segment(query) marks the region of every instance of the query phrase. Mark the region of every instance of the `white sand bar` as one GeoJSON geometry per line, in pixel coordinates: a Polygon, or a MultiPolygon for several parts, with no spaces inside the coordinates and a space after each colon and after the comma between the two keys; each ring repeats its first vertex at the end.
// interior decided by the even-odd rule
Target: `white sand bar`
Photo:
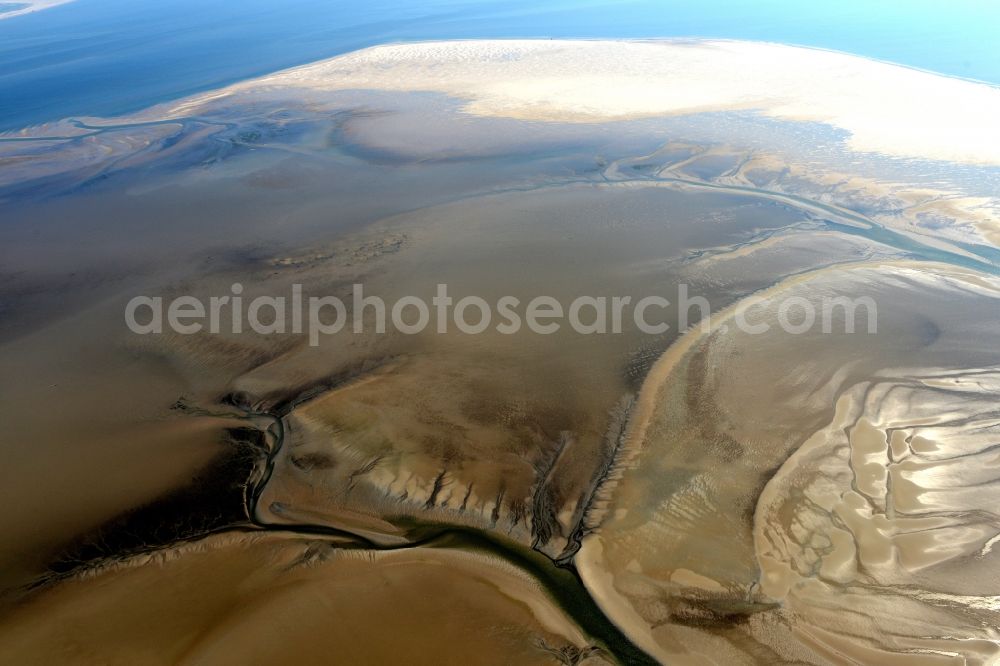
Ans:
{"type": "Polygon", "coordinates": [[[251,87],[306,87],[330,90],[355,89],[440,92],[464,100],[464,111],[474,115],[569,122],[590,122],[726,110],[754,111],[777,119],[822,122],[849,132],[848,146],[855,151],[976,164],[1000,165],[1000,87],[950,77],[831,51],[766,43],[712,40],[614,41],[490,40],[399,44],[374,47],[250,81],[190,99],[173,109],[183,113],[207,100],[251,87]]]}

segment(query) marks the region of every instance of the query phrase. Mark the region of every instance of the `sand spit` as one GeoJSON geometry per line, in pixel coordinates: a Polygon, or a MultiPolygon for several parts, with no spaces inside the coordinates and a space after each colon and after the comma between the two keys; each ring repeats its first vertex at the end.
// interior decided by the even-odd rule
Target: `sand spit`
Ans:
{"type": "Polygon", "coordinates": [[[334,90],[436,91],[465,100],[465,110],[473,115],[561,122],[585,122],[733,110],[751,111],[782,120],[823,122],[848,132],[850,149],[903,157],[991,165],[1000,164],[1000,131],[994,119],[1000,115],[1000,88],[835,52],[776,44],[719,40],[620,41],[486,40],[400,44],[375,47],[246,82],[170,106],[170,115],[188,115],[205,103],[245,89],[295,87],[334,90]]]}
{"type": "MultiPolygon", "coordinates": [[[[134,116],[145,119],[182,118],[247,92],[269,93],[275,90],[433,92],[463,100],[463,111],[474,116],[569,123],[587,123],[740,110],[779,120],[822,123],[847,133],[846,146],[855,152],[979,165],[1000,165],[1000,131],[993,119],[1000,115],[1000,87],[826,50],[760,42],[685,39],[635,41],[529,40],[482,40],[393,44],[372,47],[157,106],[134,116]]],[[[54,125],[27,133],[37,137],[60,126],[54,125]]],[[[97,125],[117,122],[92,119],[97,125]]]]}
{"type": "Polygon", "coordinates": [[[363,157],[416,160],[445,159],[499,150],[545,151],[549,141],[574,141],[587,132],[605,136],[610,129],[628,136],[638,123],[659,124],[674,140],[648,156],[651,166],[636,158],[609,164],[603,176],[614,181],[639,177],[771,190],[763,196],[812,199],[817,216],[828,214],[831,207],[880,212],[877,223],[947,241],[992,244],[1000,235],[1000,202],[994,194],[1000,155],[1000,88],[829,51],[767,43],[709,40],[617,41],[487,40],[384,45],[366,49],[164,104],[121,118],[74,118],[0,134],[0,199],[33,196],[87,184],[142,167],[163,167],[180,155],[198,153],[205,166],[246,150],[330,160],[329,139],[357,141],[363,157]],[[712,138],[692,142],[686,122],[704,123],[719,111],[726,120],[712,124],[712,138]],[[891,163],[892,170],[870,168],[891,163]]]}

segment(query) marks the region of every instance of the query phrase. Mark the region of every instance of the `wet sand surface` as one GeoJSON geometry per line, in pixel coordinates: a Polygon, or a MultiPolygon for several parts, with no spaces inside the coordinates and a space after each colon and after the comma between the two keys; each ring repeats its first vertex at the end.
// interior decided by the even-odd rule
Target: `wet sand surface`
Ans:
{"type": "Polygon", "coordinates": [[[35,597],[0,632],[0,656],[6,663],[259,664],[384,663],[406,656],[407,663],[565,663],[564,656],[589,664],[608,663],[549,599],[531,578],[496,558],[451,550],[418,549],[384,553],[341,549],[335,541],[302,537],[236,534],[219,536],[96,572],[35,597]],[[63,628],[55,636],[51,633],[54,622],[63,628]]]}
{"type": "Polygon", "coordinates": [[[911,663],[955,659],[984,664],[997,657],[994,448],[997,168],[855,152],[839,130],[812,122],[779,120],[729,105],[669,116],[593,112],[584,119],[477,110],[448,86],[348,86],[355,69],[326,86],[313,79],[269,80],[115,119],[73,119],[0,136],[0,307],[0,413],[4,421],[4,501],[0,566],[5,611],[0,621],[0,655],[19,663],[114,663],[327,662],[335,652],[353,661],[600,663],[911,663]],[[666,332],[646,335],[626,315],[621,333],[500,334],[339,332],[310,347],[306,335],[242,333],[137,336],[123,326],[124,305],[135,294],[222,296],[238,281],[246,298],[303,292],[349,299],[352,283],[390,303],[405,295],[430,300],[443,282],[453,298],[548,295],[566,304],[578,296],[667,297],[666,332]],[[878,305],[878,334],[846,334],[841,314],[829,333],[785,334],[776,324],[777,299],[754,309],[750,319],[773,325],[767,334],[747,335],[731,324],[737,305],[757,297],[871,297],[878,305]],[[711,304],[713,329],[698,329],[699,308],[680,326],[679,284],[711,304]]]}
{"type": "Polygon", "coordinates": [[[860,341],[851,335],[744,334],[725,316],[711,333],[692,332],[661,359],[647,377],[628,446],[632,454],[608,504],[600,532],[585,540],[578,565],[596,597],[629,617],[643,647],[671,663],[701,663],[709,636],[725,640],[715,647],[735,662],[770,661],[935,662],[950,655],[972,663],[988,663],[997,657],[993,625],[997,611],[990,546],[998,524],[987,497],[996,477],[989,472],[996,410],[978,403],[977,391],[990,390],[996,343],[971,313],[995,307],[997,281],[945,266],[888,263],[826,269],[794,278],[764,294],[753,321],[775,325],[778,298],[826,293],[872,295],[879,301],[879,332],[860,341]],[[772,363],[776,349],[791,344],[803,355],[793,368],[772,363]]]}

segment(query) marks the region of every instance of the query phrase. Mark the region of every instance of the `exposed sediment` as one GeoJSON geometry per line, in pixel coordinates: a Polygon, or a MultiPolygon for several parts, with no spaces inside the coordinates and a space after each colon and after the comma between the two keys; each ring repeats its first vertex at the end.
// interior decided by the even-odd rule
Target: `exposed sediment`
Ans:
{"type": "MultiPolygon", "coordinates": [[[[57,563],[61,579],[0,620],[1,653],[18,662],[67,654],[97,662],[312,658],[356,641],[358,659],[384,660],[400,654],[469,660],[471,627],[500,627],[489,639],[497,662],[639,662],[653,654],[668,663],[822,663],[848,655],[856,661],[996,659],[996,518],[992,511],[994,436],[997,199],[995,89],[821,51],[734,43],[491,42],[383,46],[118,119],[75,119],[0,137],[0,204],[23,221],[0,228],[0,246],[16,248],[3,271],[0,360],[23,380],[0,395],[11,449],[4,488],[25,512],[5,516],[4,575],[20,585],[72,534],[91,533],[57,563]],[[713,327],[684,333],[678,307],[664,309],[676,326],[662,335],[645,335],[629,324],[617,335],[337,334],[312,344],[296,334],[124,335],[120,308],[138,290],[170,296],[225,294],[238,281],[246,298],[288,292],[292,284],[346,299],[355,281],[386,299],[430,295],[441,281],[482,296],[673,295],[681,282],[711,304],[713,327]],[[879,306],[878,336],[741,336],[728,308],[748,297],[872,294],[879,306]],[[871,90],[894,103],[868,118],[854,114],[871,90]],[[435,653],[428,637],[453,627],[453,652],[435,653]],[[802,67],[823,93],[801,99],[802,67]],[[367,606],[358,600],[381,584],[391,590],[367,606]],[[190,491],[163,494],[188,480],[205,469],[190,491]],[[461,592],[424,602],[454,582],[461,592]],[[386,625],[399,632],[398,644],[382,640],[386,625]],[[238,450],[218,448],[228,431],[238,450]]],[[[757,313],[775,324],[774,306],[757,313]]]]}
{"type": "Polygon", "coordinates": [[[1000,526],[986,499],[995,483],[991,465],[971,471],[991,456],[997,385],[990,368],[995,340],[974,324],[976,312],[994,309],[1000,290],[995,277],[951,266],[905,262],[841,266],[795,277],[758,295],[753,324],[771,323],[783,298],[878,294],[878,334],[858,338],[835,330],[826,335],[790,336],[776,327],[765,335],[750,335],[735,324],[735,308],[721,313],[708,330],[690,332],[664,355],[647,377],[632,426],[631,459],[614,492],[604,520],[584,544],[577,563],[584,581],[602,607],[639,646],[666,663],[698,663],[706,641],[729,659],[822,663],[839,654],[863,663],[934,663],[944,654],[988,664],[1000,648],[991,626],[998,616],[991,571],[996,569],[991,545],[1000,526]],[[772,366],[772,353],[792,339],[800,356],[786,369],[772,366]]]}

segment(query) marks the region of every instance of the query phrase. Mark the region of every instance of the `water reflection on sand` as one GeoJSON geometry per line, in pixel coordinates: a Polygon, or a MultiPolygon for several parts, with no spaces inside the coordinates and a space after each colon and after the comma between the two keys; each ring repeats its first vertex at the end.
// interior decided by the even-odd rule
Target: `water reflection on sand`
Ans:
{"type": "MultiPolygon", "coordinates": [[[[729,113],[577,125],[465,116],[455,101],[436,94],[249,89],[164,113],[162,107],[125,119],[68,121],[0,139],[3,270],[0,360],[16,382],[3,382],[5,493],[25,511],[4,513],[3,583],[13,601],[54,562],[72,581],[43,590],[1,624],[14,658],[39,655],[38,637],[62,630],[56,643],[79,660],[162,663],[175,653],[112,652],[105,632],[54,629],[81,621],[82,599],[96,599],[106,617],[119,617],[121,586],[140,585],[156,602],[127,614],[169,615],[178,603],[137,565],[147,556],[117,550],[122,513],[159,498],[162,516],[192,504],[161,502],[212,460],[252,459],[251,484],[235,463],[203,505],[215,521],[167,521],[138,541],[162,549],[155,566],[203,589],[205,599],[257,599],[260,617],[222,604],[202,619],[216,631],[187,656],[231,650],[281,614],[294,635],[312,636],[313,617],[342,618],[359,612],[346,572],[393,587],[364,611],[403,604],[397,614],[452,613],[457,626],[497,623],[498,661],[623,659],[609,620],[644,652],[671,663],[871,662],[956,656],[985,663],[996,653],[994,466],[995,341],[989,324],[996,305],[994,226],[982,200],[993,172],[966,170],[944,183],[938,165],[856,160],[827,128],[729,113]],[[878,335],[746,335],[717,317],[714,330],[643,335],[628,319],[621,335],[458,333],[409,335],[339,332],[310,347],[304,336],[253,334],[133,336],[122,325],[123,304],[136,293],[224,295],[238,281],[247,296],[288,293],[298,283],[309,293],[345,297],[353,282],[386,299],[433,296],[436,284],[483,298],[674,295],[682,282],[719,312],[753,294],[872,296],[879,304],[878,335]],[[534,550],[578,570],[581,580],[607,616],[600,625],[499,554],[534,550]],[[507,539],[489,555],[427,547],[428,529],[507,539]],[[405,605],[435,585],[459,584],[485,605],[465,613],[451,597],[432,609],[405,605]],[[238,593],[216,578],[230,560],[258,576],[238,593]],[[225,496],[250,512],[234,520],[212,504],[225,496]],[[275,531],[252,539],[232,529],[275,531]]],[[[194,628],[177,623],[148,639],[174,650],[194,628]]],[[[381,658],[377,626],[357,658],[381,658]]],[[[406,640],[429,650],[416,627],[406,640]]],[[[469,647],[456,637],[455,659],[469,647]]]]}

